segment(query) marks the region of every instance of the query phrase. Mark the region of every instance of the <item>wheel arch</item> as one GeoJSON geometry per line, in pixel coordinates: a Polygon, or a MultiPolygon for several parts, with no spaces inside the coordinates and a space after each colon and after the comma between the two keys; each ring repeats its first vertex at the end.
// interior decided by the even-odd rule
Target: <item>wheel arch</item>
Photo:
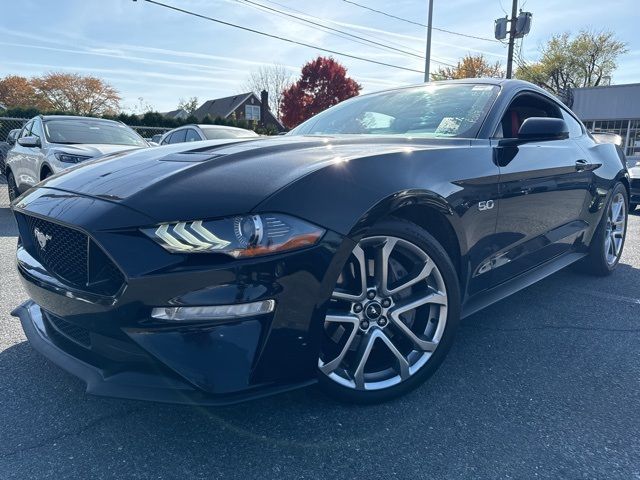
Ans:
{"type": "Polygon", "coordinates": [[[459,220],[454,210],[443,197],[431,191],[413,191],[396,193],[382,200],[363,215],[353,228],[349,236],[357,241],[368,228],[384,218],[391,216],[404,219],[424,229],[438,241],[449,255],[458,275],[461,287],[466,276],[463,270],[464,263],[462,259],[463,252],[467,252],[464,237],[460,232],[459,220]]]}
{"type": "Polygon", "coordinates": [[[43,163],[40,167],[39,174],[39,181],[42,181],[44,178],[44,172],[48,171],[52,174],[54,174],[54,171],[52,167],[47,163],[43,163]]]}

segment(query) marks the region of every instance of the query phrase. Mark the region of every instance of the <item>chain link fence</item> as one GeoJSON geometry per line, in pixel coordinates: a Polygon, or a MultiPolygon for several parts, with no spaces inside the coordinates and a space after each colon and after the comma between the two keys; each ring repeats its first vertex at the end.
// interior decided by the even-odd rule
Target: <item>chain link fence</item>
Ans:
{"type": "MultiPolygon", "coordinates": [[[[4,142],[6,139],[10,131],[14,129],[20,129],[31,119],[29,118],[0,117],[0,142],[4,142]]],[[[129,126],[144,138],[149,140],[152,137],[157,134],[162,134],[172,129],[169,128],[161,127],[136,126],[129,126]]]]}

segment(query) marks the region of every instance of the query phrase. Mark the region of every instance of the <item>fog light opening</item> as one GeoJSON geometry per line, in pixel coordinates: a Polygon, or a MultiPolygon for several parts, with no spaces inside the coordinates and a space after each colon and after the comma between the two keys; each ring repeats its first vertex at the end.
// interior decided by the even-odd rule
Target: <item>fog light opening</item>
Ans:
{"type": "Polygon", "coordinates": [[[167,321],[194,321],[225,320],[252,316],[261,315],[273,312],[275,307],[275,300],[265,300],[251,303],[224,305],[184,307],[157,307],[152,309],[151,316],[156,319],[167,321]]]}

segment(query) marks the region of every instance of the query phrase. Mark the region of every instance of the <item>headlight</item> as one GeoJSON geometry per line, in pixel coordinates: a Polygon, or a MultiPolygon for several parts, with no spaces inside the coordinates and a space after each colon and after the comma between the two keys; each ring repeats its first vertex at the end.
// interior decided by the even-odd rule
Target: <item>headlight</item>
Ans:
{"type": "Polygon", "coordinates": [[[86,156],[58,152],[54,155],[59,161],[67,163],[79,163],[88,159],[92,157],[86,156]]]}
{"type": "Polygon", "coordinates": [[[326,230],[293,217],[280,214],[259,214],[233,217],[219,220],[167,223],[151,228],[143,228],[143,232],[171,253],[223,253],[237,258],[250,257],[291,250],[316,244],[326,230]]]}

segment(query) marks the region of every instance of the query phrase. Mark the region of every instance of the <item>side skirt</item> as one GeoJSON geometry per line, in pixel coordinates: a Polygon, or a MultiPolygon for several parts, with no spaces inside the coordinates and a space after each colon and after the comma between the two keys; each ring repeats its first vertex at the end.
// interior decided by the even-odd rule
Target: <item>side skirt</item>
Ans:
{"type": "Polygon", "coordinates": [[[566,254],[551,260],[487,291],[485,291],[467,299],[463,305],[461,318],[465,318],[531,285],[581,259],[586,256],[586,253],[574,253],[566,254]]]}

